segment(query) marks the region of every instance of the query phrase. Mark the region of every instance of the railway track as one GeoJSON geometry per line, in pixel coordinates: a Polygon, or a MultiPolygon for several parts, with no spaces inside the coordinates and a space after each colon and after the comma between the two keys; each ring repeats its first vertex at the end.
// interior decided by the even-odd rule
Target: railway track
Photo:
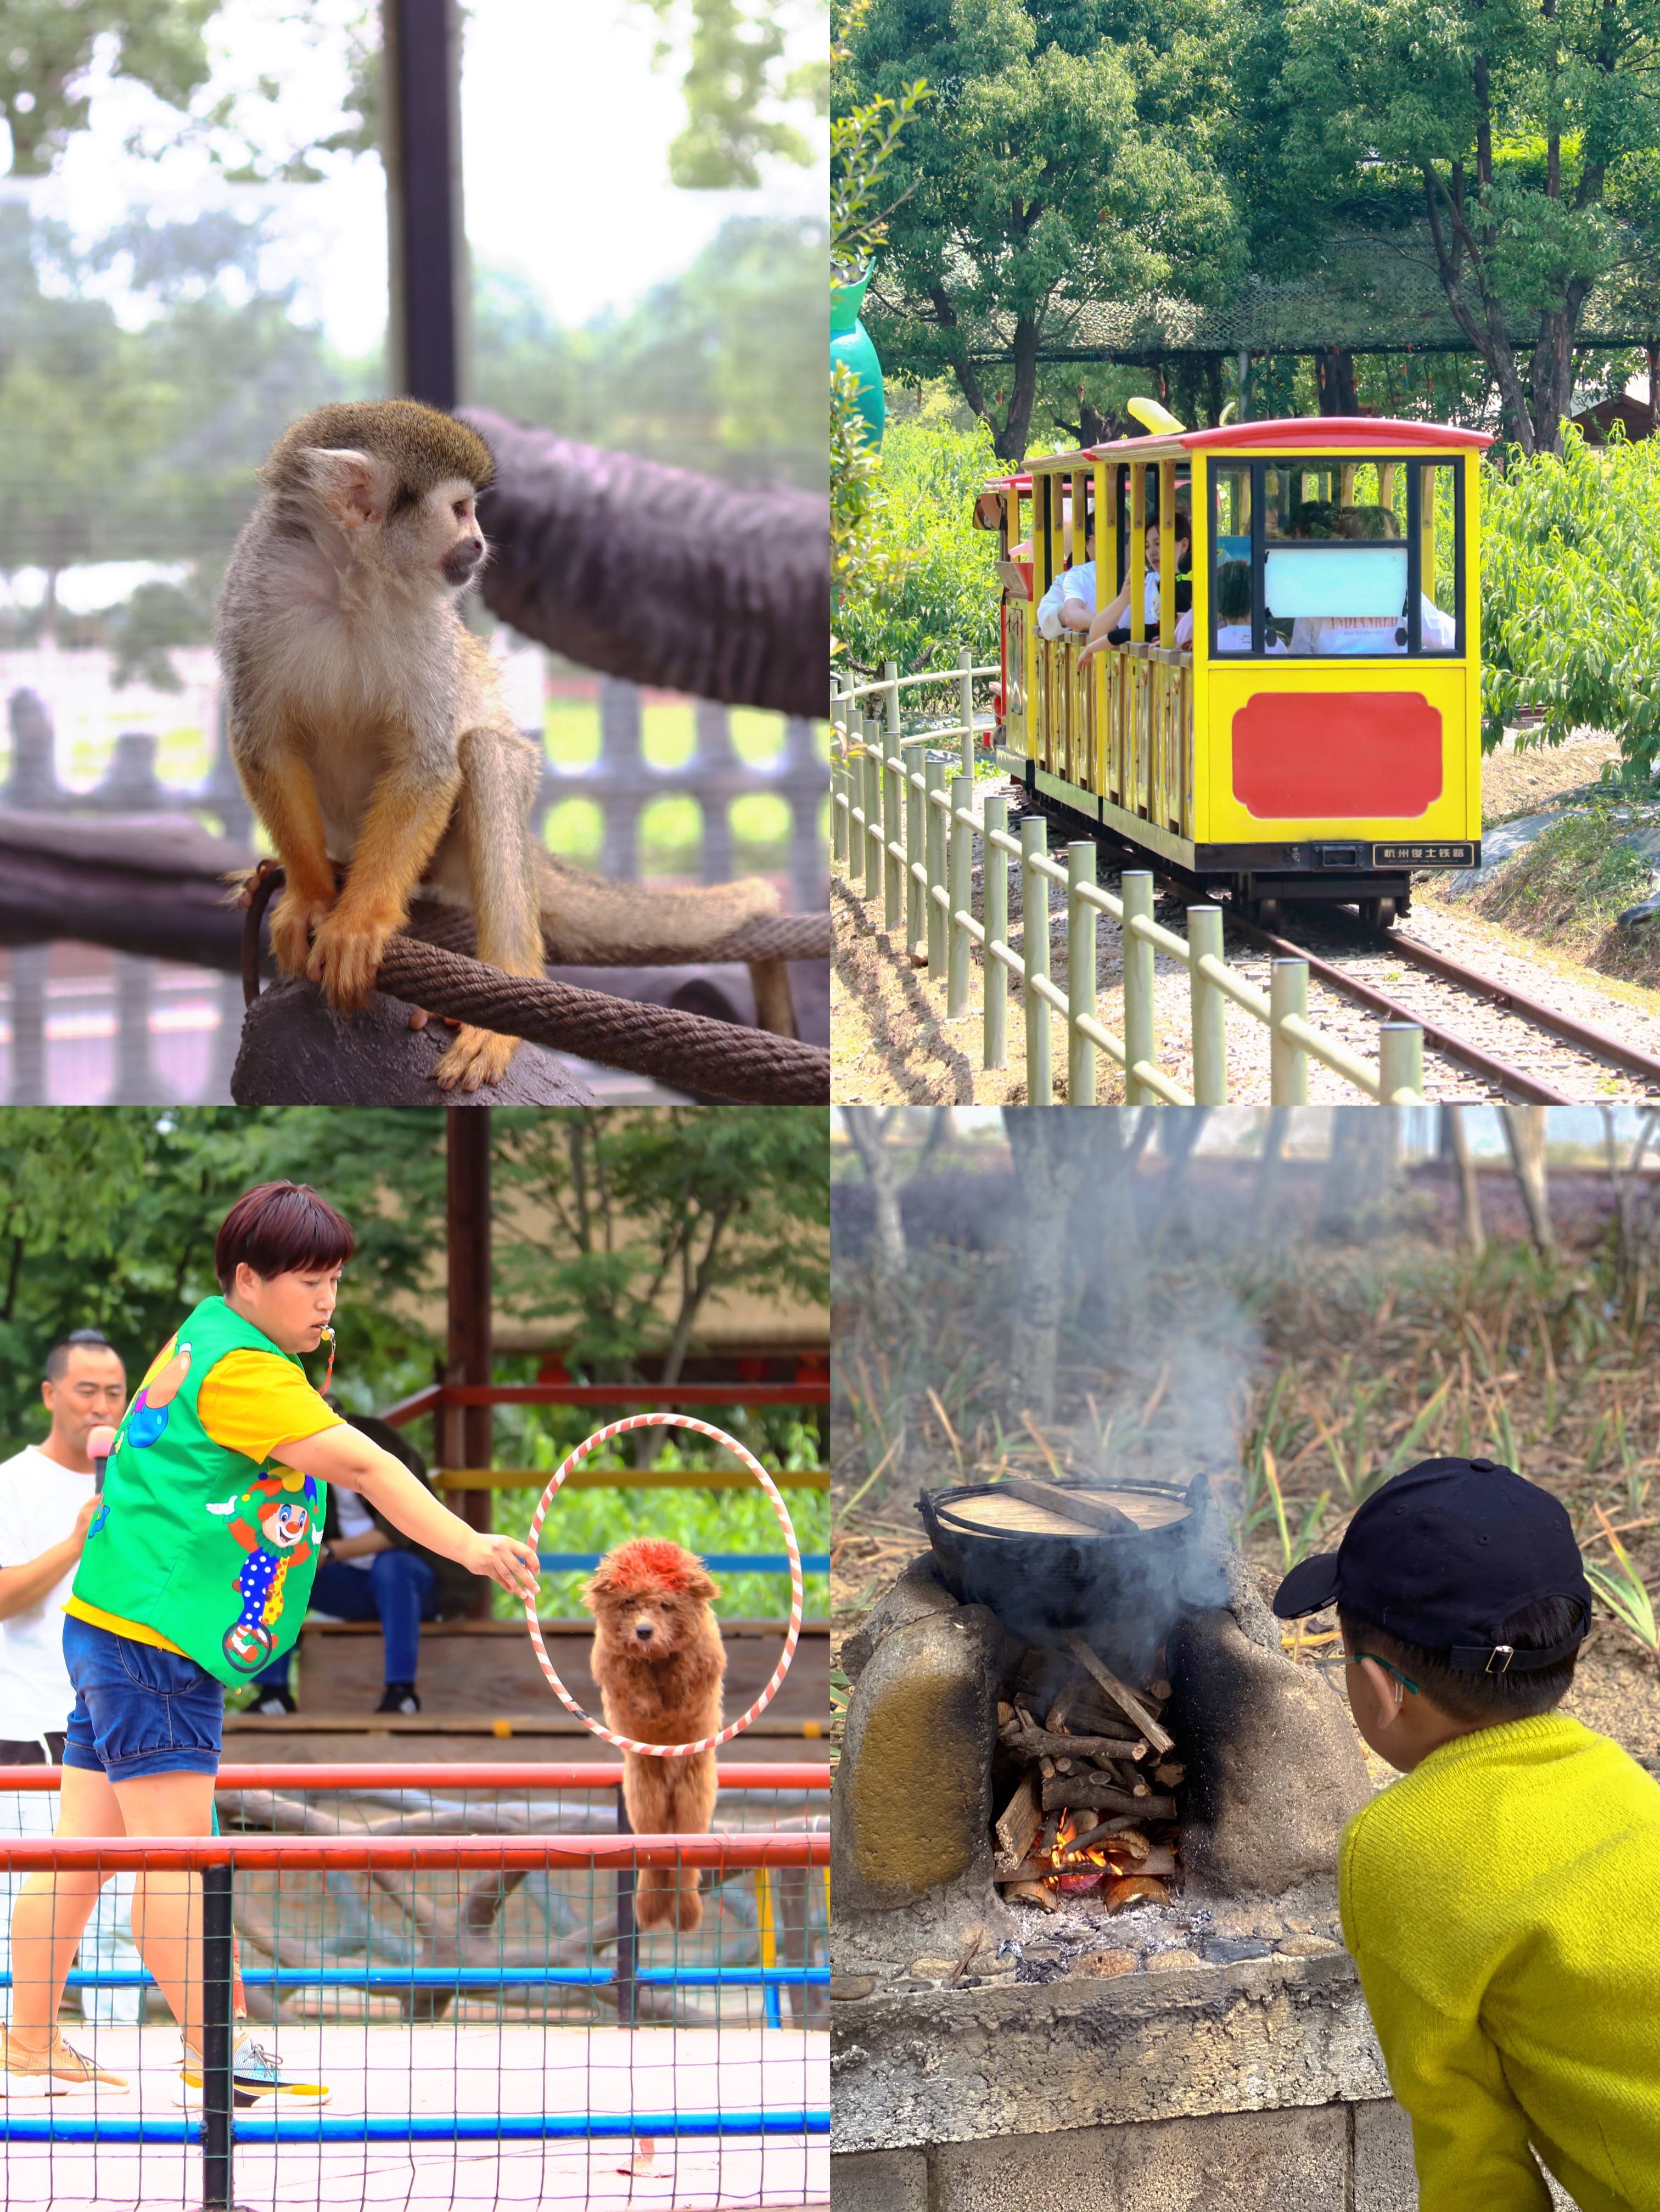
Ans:
{"type": "MultiPolygon", "coordinates": [[[[1236,945],[1308,962],[1311,988],[1364,1012],[1367,1030],[1378,1018],[1416,1023],[1424,1031],[1426,1063],[1439,1061],[1453,1081],[1444,1094],[1564,1106],[1633,1093],[1660,1099],[1660,1057],[1643,1052],[1612,1032],[1565,1013],[1460,963],[1399,927],[1385,933],[1369,932],[1346,910],[1294,915],[1288,935],[1262,928],[1225,907],[1227,930],[1236,945]],[[1409,979],[1356,973],[1357,963],[1413,970],[1409,979]]],[[[1183,909],[1195,896],[1191,885],[1161,869],[1156,871],[1160,897],[1183,909]]],[[[1099,841],[1115,871],[1147,863],[1108,836],[1099,841]]],[[[1372,1049],[1374,1036],[1358,1032],[1351,1041],[1358,1049],[1372,1049]]]]}

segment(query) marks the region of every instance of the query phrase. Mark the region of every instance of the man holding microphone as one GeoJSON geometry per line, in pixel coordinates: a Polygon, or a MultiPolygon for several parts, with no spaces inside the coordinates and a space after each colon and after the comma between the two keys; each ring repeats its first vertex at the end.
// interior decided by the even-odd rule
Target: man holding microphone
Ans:
{"type": "MultiPolygon", "coordinates": [[[[0,1465],[0,1766],[59,1765],[74,1695],[63,1655],[64,1611],[97,1501],[92,1444],[107,1444],[127,1402],[125,1369],[118,1353],[97,1330],[76,1330],[49,1352],[40,1396],[52,1420],[48,1436],[0,1465]]],[[[141,1964],[128,1929],[133,1876],[112,1877],[83,1942],[82,1964],[136,1970],[141,1964]]],[[[51,1835],[58,1804],[49,1792],[0,1790],[0,1822],[8,1833],[51,1835]]],[[[82,2014],[91,2022],[137,2021],[142,1993],[137,1987],[82,1991],[82,2014]]],[[[25,1876],[0,1873],[0,1971],[9,1970],[10,1904],[25,1876]]]]}

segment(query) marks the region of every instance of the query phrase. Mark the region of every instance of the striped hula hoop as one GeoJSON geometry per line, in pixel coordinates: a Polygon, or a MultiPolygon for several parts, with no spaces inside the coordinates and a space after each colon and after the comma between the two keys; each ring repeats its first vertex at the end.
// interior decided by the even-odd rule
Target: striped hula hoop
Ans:
{"type": "Polygon", "coordinates": [[[771,1504],[785,1539],[791,1582],[791,1610],[781,1656],[769,1681],[748,1711],[718,1733],[693,1742],[668,1745],[642,1741],[616,1734],[588,1714],[573,1698],[559,1677],[544,1646],[534,1598],[525,1600],[529,1632],[543,1672],[561,1701],[593,1734],[624,1751],[645,1756],[685,1757],[714,1749],[739,1735],[762,1713],[782,1684],[796,1650],[803,1615],[804,1600],[801,1560],[796,1533],[783,1498],[765,1469],[746,1448],[712,1424],[676,1413],[655,1411],[629,1416],[601,1429],[579,1445],[556,1469],[533,1515],[527,1540],[538,1550],[544,1516],[552,1500],[572,1471],[599,1445],[629,1431],[648,1427],[672,1427],[692,1431],[713,1439],[728,1449],[756,1479],[771,1504]]]}

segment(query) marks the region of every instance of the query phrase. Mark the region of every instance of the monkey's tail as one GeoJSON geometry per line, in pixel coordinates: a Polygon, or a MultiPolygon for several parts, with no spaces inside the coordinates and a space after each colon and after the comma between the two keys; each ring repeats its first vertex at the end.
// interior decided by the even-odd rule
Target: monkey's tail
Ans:
{"type": "Polygon", "coordinates": [[[618,953],[640,959],[648,954],[697,959],[742,923],[778,912],[779,897],[772,884],[754,878],[708,887],[674,888],[618,883],[595,877],[544,854],[539,856],[538,891],[542,915],[552,956],[563,963],[580,964],[592,957],[614,961],[618,953]]]}

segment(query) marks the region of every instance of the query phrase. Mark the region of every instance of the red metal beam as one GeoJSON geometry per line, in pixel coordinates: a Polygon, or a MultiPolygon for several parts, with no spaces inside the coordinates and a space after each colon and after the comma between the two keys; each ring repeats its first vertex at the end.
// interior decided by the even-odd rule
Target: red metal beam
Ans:
{"type": "Polygon", "coordinates": [[[0,1867],[26,1871],[83,1869],[191,1870],[215,1863],[269,1870],[498,1869],[612,1870],[645,1864],[705,1868],[814,1867],[830,1863],[829,1833],[726,1832],[706,1835],[652,1834],[617,1838],[560,1835],[519,1838],[0,1838],[0,1867]]]}
{"type": "Polygon", "coordinates": [[[399,1426],[429,1413],[477,1405],[526,1404],[600,1407],[829,1405],[829,1379],[820,1382],[649,1384],[542,1384],[515,1386],[432,1385],[385,1410],[380,1418],[399,1426]]]}
{"type": "MultiPolygon", "coordinates": [[[[218,1770],[216,1790],[305,1789],[321,1791],[439,1787],[516,1792],[525,1789],[548,1790],[613,1789],[622,1784],[622,1766],[599,1763],[391,1763],[224,1765],[218,1770]]],[[[827,1790],[830,1785],[828,1763],[720,1763],[716,1768],[721,1788],[733,1790],[827,1790]]],[[[60,1770],[56,1767],[6,1768],[3,1786],[8,1790],[47,1790],[59,1787],[60,1770]]]]}

